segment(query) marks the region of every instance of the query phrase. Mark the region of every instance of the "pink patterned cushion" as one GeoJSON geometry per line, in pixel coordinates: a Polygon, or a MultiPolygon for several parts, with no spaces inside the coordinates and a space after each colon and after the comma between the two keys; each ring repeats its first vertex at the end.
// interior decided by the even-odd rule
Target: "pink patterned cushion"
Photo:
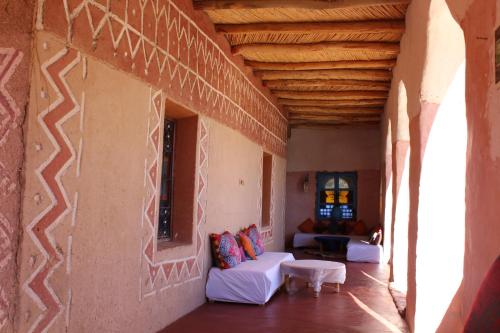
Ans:
{"type": "Polygon", "coordinates": [[[265,249],[264,250],[264,246],[259,230],[258,232],[257,225],[253,224],[250,226],[244,231],[247,236],[251,239],[255,254],[258,256],[264,253],[265,249]]]}
{"type": "Polygon", "coordinates": [[[222,234],[210,234],[210,238],[211,242],[212,250],[215,262],[218,267],[224,269],[231,268],[241,263],[241,257],[239,248],[235,238],[230,232],[226,231],[222,234]]]}

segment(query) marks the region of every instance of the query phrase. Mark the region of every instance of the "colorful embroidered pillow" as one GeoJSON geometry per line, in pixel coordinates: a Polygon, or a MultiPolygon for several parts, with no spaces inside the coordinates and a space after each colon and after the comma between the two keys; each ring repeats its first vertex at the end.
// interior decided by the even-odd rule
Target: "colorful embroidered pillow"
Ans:
{"type": "Polygon", "coordinates": [[[212,247],[212,251],[216,265],[220,268],[225,269],[234,267],[240,263],[241,263],[241,257],[239,248],[237,243],[233,235],[230,232],[226,231],[222,234],[210,234],[210,238],[212,247]]]}
{"type": "Polygon", "coordinates": [[[249,259],[257,260],[253,245],[251,239],[243,232],[239,232],[238,235],[242,246],[245,251],[245,253],[251,258],[249,259]]]}
{"type": "Polygon", "coordinates": [[[244,250],[242,246],[239,246],[240,255],[241,259],[241,262],[245,262],[246,260],[246,255],[244,250]]]}
{"type": "Polygon", "coordinates": [[[253,246],[255,254],[258,256],[264,253],[264,246],[260,233],[257,228],[258,227],[254,224],[253,224],[244,231],[247,236],[251,239],[253,246]]]}

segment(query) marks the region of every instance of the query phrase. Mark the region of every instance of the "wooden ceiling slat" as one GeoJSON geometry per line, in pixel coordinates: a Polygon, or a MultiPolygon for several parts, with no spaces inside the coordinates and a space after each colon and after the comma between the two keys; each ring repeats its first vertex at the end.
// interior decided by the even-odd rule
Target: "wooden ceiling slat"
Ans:
{"type": "Polygon", "coordinates": [[[313,106],[309,107],[299,106],[292,106],[284,108],[290,114],[334,114],[344,114],[349,115],[360,114],[379,115],[384,112],[383,108],[372,108],[354,107],[321,107],[313,106]]]}
{"type": "Polygon", "coordinates": [[[271,33],[292,33],[299,34],[324,33],[347,34],[375,34],[398,33],[403,33],[405,29],[405,22],[402,20],[379,20],[375,21],[319,22],[283,23],[264,23],[242,24],[219,24],[215,25],[216,31],[227,34],[271,33]]]}
{"type": "Polygon", "coordinates": [[[195,9],[202,10],[231,9],[239,9],[243,10],[248,9],[281,8],[319,9],[353,9],[361,7],[388,5],[394,5],[409,4],[412,0],[334,0],[336,1],[328,0],[194,0],[193,5],[195,9]]]}
{"type": "Polygon", "coordinates": [[[371,99],[377,99],[388,98],[388,92],[372,91],[344,91],[340,92],[322,91],[277,91],[273,94],[279,98],[298,99],[302,100],[306,99],[313,100],[340,100],[371,99]]]}
{"type": "Polygon", "coordinates": [[[314,100],[298,99],[294,99],[278,98],[278,104],[286,106],[296,106],[315,107],[313,106],[322,107],[358,107],[365,106],[375,107],[377,106],[382,107],[386,104],[386,99],[370,99],[366,100],[362,99],[350,100],[324,100],[318,99],[314,100]]]}
{"type": "Polygon", "coordinates": [[[369,127],[378,126],[380,123],[380,121],[374,121],[356,122],[352,123],[346,122],[319,122],[299,120],[297,121],[290,121],[289,124],[291,128],[301,128],[324,129],[332,129],[346,127],[354,127],[352,126],[361,127],[365,126],[369,127]]]}
{"type": "Polygon", "coordinates": [[[309,62],[295,63],[273,62],[262,62],[245,60],[245,64],[256,70],[264,71],[265,70],[297,70],[295,71],[310,70],[335,69],[392,69],[396,64],[396,60],[382,60],[360,61],[341,61],[309,62]]]}
{"type": "Polygon", "coordinates": [[[380,116],[348,116],[330,115],[326,116],[308,115],[293,115],[293,114],[289,116],[289,120],[301,120],[324,121],[346,121],[350,122],[361,121],[380,121],[380,116]]]}
{"type": "Polygon", "coordinates": [[[235,55],[240,55],[260,53],[265,52],[279,54],[302,54],[306,56],[309,54],[339,52],[357,52],[374,53],[389,59],[393,59],[397,57],[400,48],[399,43],[369,42],[319,42],[321,43],[301,44],[270,44],[266,43],[250,44],[237,45],[232,47],[232,53],[235,55]]]}
{"type": "Polygon", "coordinates": [[[284,79],[293,80],[323,80],[333,79],[342,80],[342,79],[357,80],[390,81],[392,78],[392,73],[391,71],[375,69],[333,69],[329,70],[294,71],[255,71],[254,74],[262,80],[280,80],[284,79]]]}
{"type": "Polygon", "coordinates": [[[270,89],[275,90],[308,90],[315,89],[319,90],[323,89],[328,90],[359,90],[382,91],[388,91],[390,88],[390,82],[386,82],[363,80],[334,80],[288,80],[267,80],[263,81],[264,85],[270,89]]]}

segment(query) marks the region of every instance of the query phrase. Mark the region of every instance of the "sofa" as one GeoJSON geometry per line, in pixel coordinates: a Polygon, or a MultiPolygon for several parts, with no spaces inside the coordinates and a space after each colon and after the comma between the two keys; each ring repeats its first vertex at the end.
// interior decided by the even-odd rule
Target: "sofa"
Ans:
{"type": "MultiPolygon", "coordinates": [[[[341,235],[345,237],[351,238],[347,244],[347,251],[346,260],[354,262],[359,262],[380,263],[383,259],[383,247],[380,245],[371,245],[368,240],[368,236],[341,235]]],[[[293,248],[315,248],[319,247],[319,243],[313,238],[320,236],[328,236],[327,234],[307,233],[298,232],[294,234],[293,243],[293,248]]]]}
{"type": "Polygon", "coordinates": [[[283,262],[296,260],[291,253],[275,252],[265,252],[256,258],[258,260],[248,260],[239,264],[235,267],[228,269],[221,269],[216,267],[212,267],[209,272],[206,287],[206,296],[209,301],[216,301],[258,304],[262,305],[268,302],[271,297],[279,288],[284,283],[284,278],[280,270],[280,264],[283,262]]]}

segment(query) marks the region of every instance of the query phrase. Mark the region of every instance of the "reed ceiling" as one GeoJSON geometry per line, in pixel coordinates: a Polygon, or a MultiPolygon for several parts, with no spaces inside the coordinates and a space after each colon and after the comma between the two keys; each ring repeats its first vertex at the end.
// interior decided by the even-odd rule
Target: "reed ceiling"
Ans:
{"type": "Polygon", "coordinates": [[[365,125],[378,124],[388,95],[392,73],[399,51],[399,43],[404,32],[404,20],[407,8],[411,0],[193,0],[195,9],[202,10],[209,16],[218,32],[225,35],[231,46],[233,54],[242,56],[246,63],[278,99],[279,104],[288,112],[290,127],[312,126],[365,125]]]}

